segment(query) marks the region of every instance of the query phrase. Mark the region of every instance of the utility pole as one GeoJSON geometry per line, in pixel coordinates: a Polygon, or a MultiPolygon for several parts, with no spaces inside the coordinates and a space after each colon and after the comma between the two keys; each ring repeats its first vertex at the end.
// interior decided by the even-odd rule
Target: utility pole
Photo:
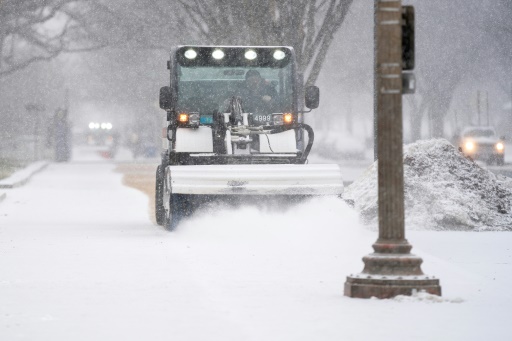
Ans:
{"type": "Polygon", "coordinates": [[[414,22],[414,9],[410,6],[402,8],[400,0],[375,0],[375,42],[376,46],[375,67],[375,89],[378,144],[378,197],[379,235],[377,240],[373,245],[374,252],[362,258],[365,265],[362,273],[348,276],[345,285],[344,292],[346,296],[362,298],[389,298],[398,295],[410,295],[415,291],[424,290],[429,293],[440,295],[441,289],[438,279],[424,275],[421,269],[422,259],[410,253],[412,246],[405,238],[404,207],[403,157],[402,148],[403,141],[402,130],[402,94],[407,83],[402,72],[403,68],[410,70],[412,66],[403,59],[402,26],[408,15],[414,22]]]}
{"type": "MultiPolygon", "coordinates": [[[[377,94],[376,90],[378,85],[376,76],[374,78],[374,109],[373,122],[374,144],[374,161],[378,161],[378,134],[377,111],[378,113],[377,106],[378,101],[377,94]]],[[[377,16],[377,0],[375,0],[374,4],[374,74],[377,74],[377,70],[376,67],[377,63],[375,61],[377,58],[377,49],[378,45],[376,40],[377,38],[377,26],[378,28],[377,21],[378,17],[377,16]]]]}

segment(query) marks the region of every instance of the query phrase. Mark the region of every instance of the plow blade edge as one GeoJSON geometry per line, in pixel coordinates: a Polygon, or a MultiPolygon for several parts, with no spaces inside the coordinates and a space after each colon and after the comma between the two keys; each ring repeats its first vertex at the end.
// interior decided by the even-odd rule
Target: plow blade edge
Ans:
{"type": "Polygon", "coordinates": [[[267,164],[265,165],[202,165],[180,166],[168,166],[166,170],[167,180],[172,194],[218,195],[341,195],[343,191],[343,183],[340,169],[338,165],[329,164],[273,165],[267,164]]]}

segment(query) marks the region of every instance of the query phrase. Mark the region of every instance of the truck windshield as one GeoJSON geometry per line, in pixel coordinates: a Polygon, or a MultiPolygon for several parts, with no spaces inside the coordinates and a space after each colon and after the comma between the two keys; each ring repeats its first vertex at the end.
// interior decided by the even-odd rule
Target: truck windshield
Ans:
{"type": "Polygon", "coordinates": [[[282,68],[255,66],[250,67],[230,66],[186,66],[178,65],[177,75],[178,81],[178,98],[177,109],[181,111],[197,112],[207,114],[211,114],[219,112],[227,112],[229,103],[234,96],[239,96],[242,101],[243,110],[250,113],[263,112],[267,113],[292,112],[293,90],[291,63],[290,63],[282,68]]]}

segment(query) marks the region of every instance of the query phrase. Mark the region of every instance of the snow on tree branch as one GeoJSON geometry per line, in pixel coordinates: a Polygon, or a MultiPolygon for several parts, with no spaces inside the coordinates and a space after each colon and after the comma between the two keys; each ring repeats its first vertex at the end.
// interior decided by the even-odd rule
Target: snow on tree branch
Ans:
{"type": "Polygon", "coordinates": [[[0,2],[0,78],[25,68],[35,62],[54,58],[63,52],[72,52],[96,49],[106,46],[108,42],[103,40],[93,32],[94,28],[88,16],[100,5],[93,1],[73,0],[4,0],[0,2]]]}

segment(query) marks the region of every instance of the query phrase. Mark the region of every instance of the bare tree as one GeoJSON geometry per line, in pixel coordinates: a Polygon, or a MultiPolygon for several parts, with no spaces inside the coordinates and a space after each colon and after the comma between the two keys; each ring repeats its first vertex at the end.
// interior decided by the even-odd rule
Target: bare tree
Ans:
{"type": "Polygon", "coordinates": [[[416,12],[418,16],[417,27],[417,60],[418,96],[408,99],[411,106],[411,136],[413,140],[420,138],[422,116],[428,114],[432,137],[444,137],[445,120],[452,103],[453,98],[458,87],[470,78],[482,71],[489,58],[487,51],[489,45],[484,36],[482,27],[489,25],[489,18],[482,17],[482,13],[487,5],[483,2],[469,2],[462,0],[453,0],[449,2],[441,0],[432,0],[428,2],[418,2],[416,12]],[[457,16],[452,15],[457,12],[457,16]]]}
{"type": "Polygon", "coordinates": [[[344,21],[353,0],[261,0],[256,3],[248,0],[207,0],[179,1],[158,0],[143,2],[133,0],[123,1],[89,0],[0,0],[0,77],[10,74],[40,60],[49,60],[64,52],[86,51],[107,46],[127,44],[136,48],[167,49],[172,44],[177,42],[239,45],[290,45],[295,48],[300,72],[305,74],[306,83],[313,84],[317,78],[334,35],[344,21]]]}
{"type": "MultiPolygon", "coordinates": [[[[102,34],[101,18],[111,14],[106,7],[95,1],[77,0],[0,0],[0,77],[9,75],[30,65],[35,62],[54,58],[62,52],[72,52],[87,51],[100,48],[112,43],[111,39],[102,34]]],[[[112,23],[111,19],[102,21],[104,23],[112,23]]]]}
{"type": "Polygon", "coordinates": [[[335,33],[340,27],[346,16],[353,0],[260,0],[256,2],[249,0],[178,0],[186,14],[177,18],[179,26],[190,29],[200,42],[213,44],[270,45],[292,45],[296,52],[300,70],[305,76],[306,84],[314,84],[319,74],[326,55],[335,33]]]}
{"type": "Polygon", "coordinates": [[[512,2],[507,0],[500,0],[498,3],[494,4],[497,13],[502,15],[491,15],[496,13],[487,14],[493,22],[493,25],[484,28],[487,36],[493,43],[492,47],[495,54],[496,63],[500,65],[508,71],[500,70],[498,77],[496,77],[502,90],[508,95],[511,93],[510,82],[511,82],[510,69],[512,65],[512,22],[509,20],[512,15],[512,2]]]}
{"type": "Polygon", "coordinates": [[[502,66],[497,71],[495,78],[501,89],[505,95],[506,101],[511,104],[506,111],[502,113],[501,117],[497,122],[502,130],[509,137],[512,126],[512,38],[512,23],[510,19],[512,15],[512,2],[507,0],[501,0],[497,3],[493,4],[500,15],[493,15],[493,25],[487,28],[486,32],[490,40],[494,42],[494,46],[496,65],[502,66]]]}

